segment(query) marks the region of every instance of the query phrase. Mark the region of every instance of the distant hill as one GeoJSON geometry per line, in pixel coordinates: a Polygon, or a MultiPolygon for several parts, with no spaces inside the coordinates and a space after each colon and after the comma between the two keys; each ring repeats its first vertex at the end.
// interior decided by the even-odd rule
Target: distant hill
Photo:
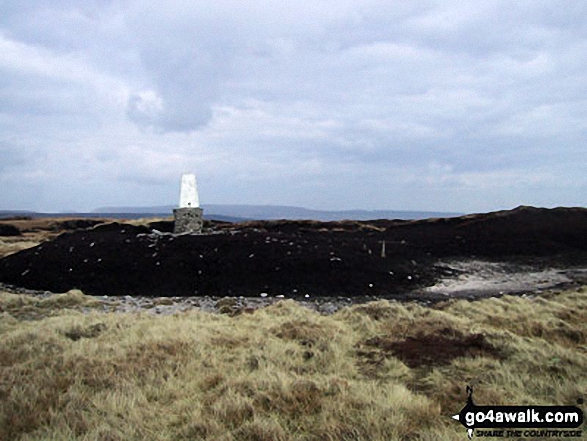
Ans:
{"type": "Polygon", "coordinates": [[[0,218],[6,217],[19,216],[30,216],[34,214],[35,213],[31,211],[19,210],[0,210],[0,218]]]}
{"type": "MultiPolygon", "coordinates": [[[[205,216],[211,218],[219,218],[223,217],[253,220],[274,220],[278,219],[331,221],[344,220],[402,219],[423,219],[441,217],[454,217],[462,213],[442,212],[410,211],[376,210],[352,210],[338,211],[316,210],[292,206],[264,205],[248,205],[206,204],[202,206],[205,216]]],[[[175,206],[153,206],[151,207],[105,207],[94,210],[95,214],[112,213],[144,213],[169,216],[175,206]]]]}
{"type": "MultiPolygon", "coordinates": [[[[0,220],[4,219],[27,218],[94,218],[127,219],[134,219],[154,217],[172,217],[172,211],[155,210],[147,208],[140,211],[128,211],[124,210],[114,211],[96,211],[88,213],[74,212],[47,213],[43,212],[0,210],[0,220]]],[[[218,215],[205,213],[204,218],[208,220],[212,220],[230,222],[241,222],[249,219],[232,216],[218,215]]],[[[138,208],[129,208],[129,210],[141,210],[138,208]]]]}

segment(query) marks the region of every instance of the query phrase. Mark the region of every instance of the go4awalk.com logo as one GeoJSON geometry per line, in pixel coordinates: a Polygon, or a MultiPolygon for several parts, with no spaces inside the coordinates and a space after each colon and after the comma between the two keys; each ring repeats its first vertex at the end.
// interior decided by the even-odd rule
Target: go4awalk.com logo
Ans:
{"type": "MultiPolygon", "coordinates": [[[[583,413],[581,409],[575,406],[479,406],[474,404],[472,396],[473,388],[467,385],[467,403],[459,413],[451,417],[460,422],[467,430],[469,440],[474,434],[480,437],[506,437],[555,438],[560,439],[578,437],[582,437],[582,431],[579,429],[583,422],[583,413]]],[[[582,399],[578,399],[578,404],[583,404],[582,399]]]]}

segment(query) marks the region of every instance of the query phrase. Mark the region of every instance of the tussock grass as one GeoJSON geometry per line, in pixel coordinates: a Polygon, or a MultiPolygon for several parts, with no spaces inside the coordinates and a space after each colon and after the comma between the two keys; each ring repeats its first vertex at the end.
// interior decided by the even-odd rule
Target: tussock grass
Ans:
{"type": "MultiPolygon", "coordinates": [[[[29,295],[23,295],[4,292],[0,292],[0,313],[2,317],[8,317],[27,320],[38,320],[53,315],[58,315],[68,309],[91,308],[101,306],[100,302],[89,296],[84,295],[80,290],[72,290],[63,294],[54,294],[48,297],[41,297],[29,295]]],[[[0,322],[0,331],[2,328],[2,322],[0,322]]]]}
{"type": "Polygon", "coordinates": [[[0,439],[15,440],[270,440],[461,440],[466,436],[461,426],[449,418],[465,404],[465,385],[473,384],[478,404],[572,404],[587,391],[587,364],[586,329],[587,293],[581,290],[530,298],[506,297],[475,302],[451,301],[434,308],[383,301],[346,308],[331,316],[322,316],[288,299],[257,311],[233,316],[192,311],[164,317],[143,313],[79,312],[80,307],[91,308],[96,301],[76,291],[43,299],[2,293],[0,299],[0,439]],[[409,368],[398,355],[388,349],[395,343],[440,336],[453,342],[478,333],[496,351],[452,358],[442,365],[429,360],[409,368]],[[38,320],[28,320],[31,308],[37,311],[38,320]]]}

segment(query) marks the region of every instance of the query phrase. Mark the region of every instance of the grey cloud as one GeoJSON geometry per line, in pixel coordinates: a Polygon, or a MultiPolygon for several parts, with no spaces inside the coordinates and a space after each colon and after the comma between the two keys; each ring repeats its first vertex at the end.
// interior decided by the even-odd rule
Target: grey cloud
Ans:
{"type": "Polygon", "coordinates": [[[129,118],[138,123],[157,126],[166,131],[190,131],[206,125],[211,118],[212,114],[211,108],[219,94],[221,77],[221,73],[216,61],[211,55],[193,50],[188,50],[183,54],[176,54],[167,57],[162,48],[159,53],[145,53],[142,58],[153,76],[153,85],[157,95],[153,103],[139,93],[135,93],[129,98],[128,109],[129,118]]]}
{"type": "Polygon", "coordinates": [[[14,146],[6,142],[0,141],[0,172],[8,169],[9,168],[18,167],[26,164],[27,160],[27,155],[22,149],[18,149],[14,146]]]}
{"type": "Polygon", "coordinates": [[[108,0],[102,1],[92,0],[81,3],[74,0],[50,0],[38,5],[34,2],[27,2],[7,0],[3,2],[0,23],[9,37],[16,39],[24,43],[38,45],[58,51],[63,52],[86,49],[97,45],[105,39],[109,39],[109,35],[101,33],[101,21],[111,13],[113,1],[108,0]]]}
{"type": "MultiPolygon", "coordinates": [[[[26,157],[31,186],[55,180],[50,188],[83,198],[58,176],[61,167],[82,171],[96,181],[87,188],[96,201],[102,197],[99,182],[106,180],[120,202],[137,194],[147,199],[176,194],[174,177],[185,167],[197,168],[216,203],[235,194],[252,202],[291,202],[338,207],[349,202],[373,208],[458,209],[486,204],[498,207],[518,198],[539,201],[547,185],[553,186],[543,203],[581,199],[585,163],[583,151],[587,131],[585,84],[587,80],[586,6],[579,2],[552,3],[544,1],[496,2],[431,1],[405,2],[337,0],[313,2],[237,1],[117,2],[54,0],[42,3],[7,1],[0,6],[0,41],[14,45],[12,59],[0,51],[0,131],[3,144],[0,161],[14,165],[26,157]],[[46,163],[36,163],[17,149],[30,152],[35,146],[47,155],[46,163]],[[549,181],[549,171],[569,177],[564,191],[549,181]]],[[[52,197],[47,193],[48,202],[65,205],[67,197],[52,197]]]]}
{"type": "Polygon", "coordinates": [[[212,107],[220,97],[222,83],[227,78],[233,52],[231,30],[219,7],[211,4],[200,4],[185,12],[179,9],[175,10],[166,5],[143,8],[142,3],[134,4],[132,10],[136,15],[128,17],[129,30],[135,37],[135,43],[146,78],[143,87],[156,93],[161,101],[157,112],[149,114],[140,110],[144,103],[138,90],[129,98],[128,116],[137,123],[151,125],[164,131],[191,131],[206,125],[212,117],[212,107]],[[206,6],[212,9],[206,10],[206,6]]]}

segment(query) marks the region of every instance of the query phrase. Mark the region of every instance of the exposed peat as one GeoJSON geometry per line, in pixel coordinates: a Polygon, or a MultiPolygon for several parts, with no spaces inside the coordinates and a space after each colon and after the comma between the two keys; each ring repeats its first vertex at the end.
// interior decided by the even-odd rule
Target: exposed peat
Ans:
{"type": "MultiPolygon", "coordinates": [[[[515,210],[484,214],[416,221],[386,220],[327,222],[305,221],[274,221],[237,223],[208,223],[205,235],[174,235],[166,233],[171,223],[159,222],[155,225],[139,226],[114,222],[62,234],[54,239],[0,259],[0,282],[27,288],[63,292],[76,288],[93,295],[194,296],[258,296],[264,293],[270,296],[302,297],[309,293],[312,297],[324,296],[409,298],[408,293],[433,284],[453,270],[440,264],[445,259],[484,259],[547,267],[565,267],[587,263],[587,210],[578,208],[541,209],[522,207],[515,210]]],[[[92,220],[85,225],[63,225],[70,228],[92,227],[92,220]]]]}

